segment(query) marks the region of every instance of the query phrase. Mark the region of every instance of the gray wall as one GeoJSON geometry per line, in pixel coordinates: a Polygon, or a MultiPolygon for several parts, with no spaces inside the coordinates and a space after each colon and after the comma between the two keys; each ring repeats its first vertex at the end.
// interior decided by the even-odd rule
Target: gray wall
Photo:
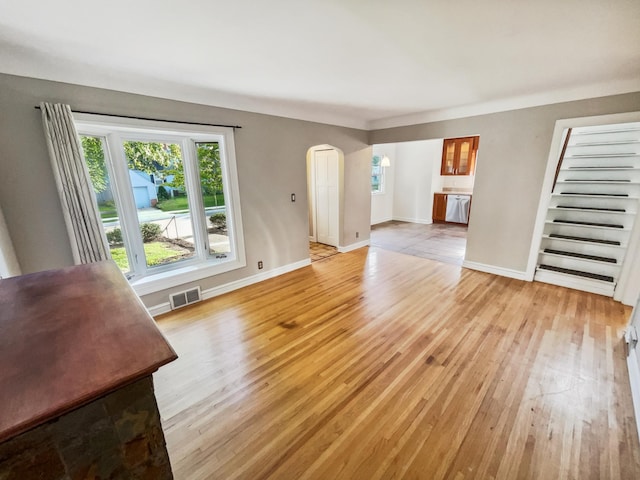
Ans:
{"type": "Polygon", "coordinates": [[[532,239],[532,234],[554,127],[556,120],[570,118],[636,111],[640,111],[640,92],[557,104],[446,121],[379,130],[369,132],[369,143],[373,144],[476,135],[480,135],[480,153],[477,165],[465,260],[525,272],[532,239]]]}
{"type": "MultiPolygon", "coordinates": [[[[257,274],[257,260],[263,260],[266,271],[309,258],[306,171],[306,151],[314,145],[329,144],[341,149],[345,155],[345,190],[342,245],[346,246],[369,238],[370,197],[368,187],[368,174],[372,149],[367,145],[367,132],[358,130],[150,97],[15,76],[0,75],[0,202],[22,271],[26,273],[72,265],[71,251],[46,147],[39,110],[33,108],[42,101],[68,103],[76,110],[184,121],[242,125],[235,135],[237,163],[247,260],[248,267],[197,282],[204,289],[210,288],[257,274]],[[290,193],[296,193],[297,202],[290,202],[290,193]]],[[[148,306],[168,302],[168,291],[144,296],[143,301],[148,306]]]]}

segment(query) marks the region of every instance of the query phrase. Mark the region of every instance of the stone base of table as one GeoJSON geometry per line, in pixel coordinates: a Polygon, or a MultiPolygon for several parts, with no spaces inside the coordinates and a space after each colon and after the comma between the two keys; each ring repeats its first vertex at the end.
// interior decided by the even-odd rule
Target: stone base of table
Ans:
{"type": "Polygon", "coordinates": [[[173,477],[154,393],[152,377],[148,376],[70,412],[14,437],[0,444],[0,480],[81,480],[132,479],[169,480],[173,477]]]}

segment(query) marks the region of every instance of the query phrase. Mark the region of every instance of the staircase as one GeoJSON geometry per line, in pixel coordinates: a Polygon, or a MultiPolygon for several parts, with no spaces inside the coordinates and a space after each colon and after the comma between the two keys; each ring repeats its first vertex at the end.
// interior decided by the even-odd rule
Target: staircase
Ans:
{"type": "Polygon", "coordinates": [[[547,213],[535,276],[536,280],[605,295],[613,296],[624,260],[631,231],[637,214],[640,195],[640,123],[629,123],[603,126],[574,128],[569,130],[547,213]]]}

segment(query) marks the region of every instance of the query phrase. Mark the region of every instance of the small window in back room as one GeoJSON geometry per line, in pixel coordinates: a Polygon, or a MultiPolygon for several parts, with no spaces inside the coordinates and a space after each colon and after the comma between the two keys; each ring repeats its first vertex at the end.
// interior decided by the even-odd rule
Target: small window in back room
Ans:
{"type": "Polygon", "coordinates": [[[374,155],[372,158],[371,171],[371,192],[372,194],[384,192],[384,170],[382,166],[382,156],[378,155],[374,155]]]}

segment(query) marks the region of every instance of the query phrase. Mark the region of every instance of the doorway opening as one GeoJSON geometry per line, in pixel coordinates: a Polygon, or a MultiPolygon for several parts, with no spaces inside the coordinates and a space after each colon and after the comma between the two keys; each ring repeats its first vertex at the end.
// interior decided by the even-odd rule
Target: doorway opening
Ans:
{"type": "Polygon", "coordinates": [[[427,140],[373,145],[371,209],[371,245],[411,255],[462,266],[466,251],[467,229],[470,215],[479,141],[478,135],[456,138],[427,140]],[[376,158],[388,158],[386,168],[376,169],[376,158]]]}
{"type": "Polygon", "coordinates": [[[324,145],[312,146],[307,153],[307,168],[308,204],[310,255],[312,262],[337,254],[342,236],[342,222],[344,183],[344,156],[342,151],[330,145],[324,145]]]}
{"type": "Polygon", "coordinates": [[[379,248],[459,266],[463,263],[466,249],[467,227],[462,225],[444,224],[438,223],[424,224],[392,220],[371,226],[371,245],[379,248]]]}

